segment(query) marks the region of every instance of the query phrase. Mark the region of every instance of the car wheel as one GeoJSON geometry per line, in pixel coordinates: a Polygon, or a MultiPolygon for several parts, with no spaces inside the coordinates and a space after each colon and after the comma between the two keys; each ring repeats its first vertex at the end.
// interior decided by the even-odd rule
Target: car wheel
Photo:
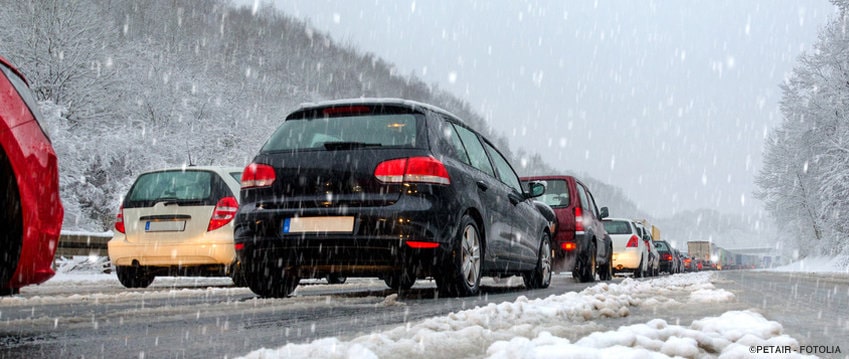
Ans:
{"type": "Polygon", "coordinates": [[[155,280],[155,276],[142,267],[134,266],[117,266],[116,269],[117,276],[121,284],[127,288],[146,288],[155,280]]]}
{"type": "Polygon", "coordinates": [[[328,284],[343,284],[347,281],[347,277],[338,275],[339,274],[328,274],[326,277],[328,284]]]}
{"type": "Polygon", "coordinates": [[[483,248],[477,224],[468,215],[464,215],[460,222],[459,231],[454,241],[454,248],[445,265],[445,269],[437,278],[437,286],[440,294],[444,296],[469,296],[477,294],[480,288],[481,266],[483,255],[483,248]]]}
{"type": "Polygon", "coordinates": [[[401,270],[401,273],[394,273],[383,278],[386,285],[390,288],[394,290],[408,290],[415,284],[416,280],[415,276],[407,270],[401,270]]]}
{"type": "Polygon", "coordinates": [[[242,267],[240,262],[237,261],[231,265],[229,272],[230,277],[233,281],[236,287],[247,287],[248,285],[246,278],[246,275],[242,267]]]}
{"type": "Polygon", "coordinates": [[[599,273],[599,277],[601,281],[607,281],[612,280],[613,276],[612,253],[612,249],[610,246],[607,251],[608,255],[606,260],[606,264],[600,269],[599,273]]]}
{"type": "Polygon", "coordinates": [[[524,285],[529,289],[546,288],[550,286],[552,275],[552,254],[549,235],[544,232],[541,241],[537,264],[535,270],[523,274],[524,285]]]}
{"type": "Polygon", "coordinates": [[[644,260],[641,256],[641,262],[640,262],[638,267],[635,269],[634,273],[634,277],[637,278],[642,278],[646,276],[646,271],[644,268],[644,260]]]}
{"type": "MultiPolygon", "coordinates": [[[[22,247],[23,229],[23,225],[21,213],[21,205],[19,192],[11,166],[6,159],[5,152],[0,148],[0,192],[5,194],[0,196],[0,205],[3,215],[0,215],[0,226],[3,230],[0,233],[0,284],[5,284],[11,279],[18,264],[22,247]]],[[[13,294],[10,289],[9,294],[13,294]]]]}
{"type": "Polygon", "coordinates": [[[575,267],[573,270],[573,277],[582,283],[592,282],[595,281],[596,269],[596,259],[597,255],[596,246],[594,242],[591,242],[589,250],[581,255],[580,254],[576,260],[575,267]]]}
{"type": "Polygon", "coordinates": [[[301,279],[289,268],[275,268],[275,266],[260,262],[247,265],[245,269],[247,283],[252,292],[262,297],[268,297],[279,298],[291,296],[301,279]]]}

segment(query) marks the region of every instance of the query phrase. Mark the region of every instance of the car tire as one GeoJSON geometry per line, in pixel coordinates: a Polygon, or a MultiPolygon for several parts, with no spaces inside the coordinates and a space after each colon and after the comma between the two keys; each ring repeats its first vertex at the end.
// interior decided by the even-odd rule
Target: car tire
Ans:
{"type": "Polygon", "coordinates": [[[145,268],[138,266],[116,266],[116,271],[119,282],[126,288],[147,288],[155,280],[155,275],[151,274],[145,268]]]}
{"type": "Polygon", "coordinates": [[[347,281],[347,277],[336,274],[328,274],[326,277],[328,284],[343,284],[347,281]]]}
{"type": "Polygon", "coordinates": [[[613,276],[612,252],[612,247],[613,246],[609,247],[607,252],[608,254],[606,262],[603,266],[599,271],[599,279],[602,281],[607,281],[612,280],[613,276]]]}
{"type": "Polygon", "coordinates": [[[240,262],[237,261],[231,265],[229,274],[234,283],[234,286],[239,287],[248,287],[248,284],[244,270],[242,267],[240,262]]]}
{"type": "Polygon", "coordinates": [[[592,241],[589,248],[586,253],[580,254],[576,260],[575,267],[573,270],[573,277],[579,282],[583,283],[594,282],[596,273],[596,260],[597,254],[595,241],[592,241]]]}
{"type": "Polygon", "coordinates": [[[299,283],[300,279],[290,268],[281,268],[261,262],[246,265],[245,270],[247,284],[251,291],[262,297],[281,298],[291,296],[295,289],[299,283]]]}
{"type": "Polygon", "coordinates": [[[552,253],[550,239],[548,233],[543,233],[540,246],[536,267],[533,271],[523,274],[523,278],[526,289],[537,289],[549,287],[552,279],[552,253]]]}
{"type": "MultiPolygon", "coordinates": [[[[3,230],[0,233],[0,276],[0,285],[3,285],[11,279],[18,265],[22,248],[23,228],[23,221],[21,213],[21,205],[20,196],[15,176],[10,164],[7,159],[4,151],[0,148],[0,191],[4,194],[0,203],[0,208],[4,212],[0,217],[0,226],[3,230]]],[[[0,287],[0,290],[5,289],[10,289],[7,294],[13,294],[10,288],[6,288],[0,287]]]]}
{"type": "Polygon", "coordinates": [[[479,292],[482,269],[482,263],[484,249],[478,225],[467,213],[461,218],[458,232],[453,244],[454,248],[449,255],[441,273],[436,278],[438,291],[441,296],[458,296],[458,297],[475,295],[479,292]]]}
{"type": "Polygon", "coordinates": [[[401,270],[400,273],[394,273],[390,275],[384,277],[384,282],[390,289],[395,290],[408,290],[415,284],[416,280],[415,275],[410,273],[410,271],[406,270],[401,270]]]}
{"type": "Polygon", "coordinates": [[[634,278],[641,278],[646,277],[646,271],[644,268],[644,260],[641,256],[641,260],[638,266],[634,271],[634,278]]]}

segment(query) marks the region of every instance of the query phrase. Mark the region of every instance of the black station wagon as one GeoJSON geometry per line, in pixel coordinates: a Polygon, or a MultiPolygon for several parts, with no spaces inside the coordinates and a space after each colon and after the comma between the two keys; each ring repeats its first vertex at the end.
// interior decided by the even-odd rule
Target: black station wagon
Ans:
{"type": "Polygon", "coordinates": [[[544,192],[543,185],[534,185],[525,192],[514,169],[492,143],[451,114],[437,107],[400,99],[354,99],[306,105],[288,115],[242,174],[241,202],[235,223],[235,246],[250,289],[260,296],[282,297],[291,295],[301,278],[336,276],[382,278],[391,289],[410,289],[417,279],[433,277],[442,296],[465,296],[478,294],[481,276],[523,276],[526,288],[547,288],[551,279],[551,228],[532,200],[544,192]]]}

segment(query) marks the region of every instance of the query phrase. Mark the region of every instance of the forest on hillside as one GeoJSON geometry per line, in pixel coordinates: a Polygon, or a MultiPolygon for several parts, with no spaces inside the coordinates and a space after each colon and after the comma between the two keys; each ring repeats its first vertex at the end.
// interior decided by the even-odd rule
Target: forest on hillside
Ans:
{"type": "MultiPolygon", "coordinates": [[[[0,53],[23,71],[40,101],[46,129],[59,156],[62,197],[66,212],[64,230],[109,231],[122,197],[137,174],[150,169],[187,165],[227,164],[245,166],[281,119],[301,103],[343,98],[374,97],[397,97],[433,104],[454,113],[495,142],[521,174],[568,172],[543,162],[539,155],[512,148],[507,138],[495,132],[468,103],[411,75],[400,74],[396,67],[370,53],[362,53],[351,46],[342,45],[304,23],[267,6],[254,13],[249,7],[237,8],[226,0],[182,0],[143,2],[111,0],[45,1],[23,2],[4,0],[0,20],[0,53]]],[[[599,201],[621,215],[638,215],[637,207],[620,190],[585,176],[584,180],[596,190],[599,201]]]]}

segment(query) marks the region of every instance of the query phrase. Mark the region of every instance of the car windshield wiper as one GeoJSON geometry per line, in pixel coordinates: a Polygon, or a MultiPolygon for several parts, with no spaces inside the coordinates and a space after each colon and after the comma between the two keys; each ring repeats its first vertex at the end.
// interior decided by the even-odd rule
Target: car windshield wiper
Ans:
{"type": "Polygon", "coordinates": [[[380,147],[383,145],[379,143],[352,142],[343,142],[326,142],[322,145],[328,150],[340,150],[360,148],[371,147],[380,147]]]}

